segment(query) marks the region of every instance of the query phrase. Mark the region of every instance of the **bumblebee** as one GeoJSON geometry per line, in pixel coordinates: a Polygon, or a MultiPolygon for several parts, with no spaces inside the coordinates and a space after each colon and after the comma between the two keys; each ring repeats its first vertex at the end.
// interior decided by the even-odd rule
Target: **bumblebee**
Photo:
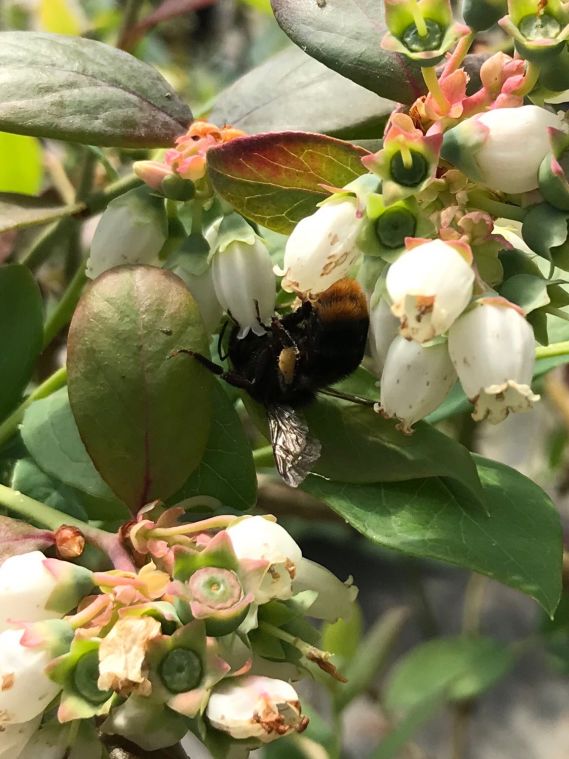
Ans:
{"type": "Polygon", "coordinates": [[[241,339],[237,337],[239,327],[234,325],[229,337],[227,352],[231,367],[228,372],[204,356],[188,350],[180,351],[192,355],[205,367],[232,385],[246,392],[266,409],[276,467],[285,482],[295,488],[301,483],[320,454],[320,442],[310,434],[305,420],[298,410],[312,402],[319,391],[351,374],[363,360],[369,324],[366,298],[358,282],[343,278],[313,300],[305,298],[296,310],[279,317],[273,317],[264,334],[256,335],[251,332],[241,339]]]}

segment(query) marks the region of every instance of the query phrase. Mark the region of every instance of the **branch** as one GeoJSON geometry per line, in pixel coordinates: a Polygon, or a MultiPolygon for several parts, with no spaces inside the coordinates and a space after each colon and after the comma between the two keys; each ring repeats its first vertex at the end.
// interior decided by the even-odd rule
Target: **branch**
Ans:
{"type": "Polygon", "coordinates": [[[125,31],[120,44],[121,49],[126,50],[132,50],[145,34],[159,24],[185,14],[197,11],[216,4],[217,0],[163,0],[162,4],[147,16],[129,29],[125,31]]]}

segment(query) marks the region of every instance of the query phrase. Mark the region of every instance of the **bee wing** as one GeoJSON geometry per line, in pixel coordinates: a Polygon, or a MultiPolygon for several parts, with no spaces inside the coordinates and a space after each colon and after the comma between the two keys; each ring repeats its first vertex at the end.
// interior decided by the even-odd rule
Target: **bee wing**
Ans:
{"type": "Polygon", "coordinates": [[[289,406],[283,405],[274,405],[267,408],[270,434],[276,466],[279,473],[285,482],[292,487],[298,487],[307,476],[313,463],[318,460],[321,452],[321,444],[315,437],[310,434],[306,421],[296,410],[289,406]]]}

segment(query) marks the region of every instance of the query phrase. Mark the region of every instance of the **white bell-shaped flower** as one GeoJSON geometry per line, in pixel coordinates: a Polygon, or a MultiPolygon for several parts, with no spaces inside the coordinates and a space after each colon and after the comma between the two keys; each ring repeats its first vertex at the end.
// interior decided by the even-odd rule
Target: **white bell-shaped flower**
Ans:
{"type": "Polygon", "coordinates": [[[60,686],[48,678],[45,670],[52,657],[47,647],[24,645],[26,632],[23,628],[0,632],[0,684],[0,727],[29,721],[40,715],[60,690],[60,686]]]}
{"type": "Polygon", "coordinates": [[[297,570],[293,585],[293,593],[296,594],[307,590],[316,591],[318,595],[314,602],[307,610],[307,615],[314,618],[323,619],[329,622],[334,622],[341,618],[348,618],[353,613],[353,606],[359,591],[350,578],[345,583],[340,581],[334,574],[324,567],[303,557],[297,566],[297,570]]]}
{"type": "Polygon", "coordinates": [[[413,424],[435,410],[441,404],[456,381],[457,376],[449,356],[447,345],[443,342],[427,347],[399,336],[392,343],[387,356],[381,382],[380,406],[382,413],[389,417],[399,418],[403,431],[409,431],[413,424]]]}
{"type": "Polygon", "coordinates": [[[393,341],[399,333],[399,320],[394,316],[388,303],[383,297],[373,304],[370,309],[370,321],[368,338],[371,353],[375,369],[378,375],[382,373],[389,349],[393,341]]]}
{"type": "Polygon", "coordinates": [[[276,283],[271,260],[267,246],[256,236],[253,245],[240,241],[233,241],[215,253],[212,260],[212,274],[215,291],[219,303],[232,317],[240,327],[238,337],[243,338],[251,331],[259,336],[266,332],[264,325],[269,323],[274,312],[276,293],[276,283]]]}
{"type": "MultiPolygon", "coordinates": [[[[40,714],[33,719],[25,722],[3,726],[1,715],[0,718],[0,759],[19,759],[22,755],[22,753],[39,726],[42,715],[40,714]]],[[[42,754],[40,759],[45,759],[42,754]]],[[[39,753],[34,756],[40,757],[39,753]]]]}
{"type": "Polygon", "coordinates": [[[296,570],[302,558],[301,549],[285,529],[274,521],[260,516],[243,517],[226,529],[238,560],[264,561],[268,563],[268,568],[259,587],[255,593],[256,604],[263,604],[275,598],[286,599],[292,596],[292,582],[296,574],[296,570]]]}
{"type": "Polygon", "coordinates": [[[471,253],[468,248],[463,251],[454,245],[438,240],[430,240],[408,250],[401,255],[389,269],[386,278],[386,288],[392,303],[392,313],[400,319],[401,336],[423,343],[445,333],[470,302],[473,290],[474,274],[471,264],[471,253]]]}
{"type": "Polygon", "coordinates": [[[487,298],[480,301],[454,324],[449,333],[449,352],[464,391],[475,406],[473,417],[476,421],[487,420],[492,423],[499,423],[511,412],[529,410],[539,398],[530,388],[535,358],[535,343],[533,331],[518,307],[503,299],[487,298]]]}
{"type": "Polygon", "coordinates": [[[307,723],[307,719],[301,715],[301,707],[298,695],[292,685],[284,681],[260,676],[247,676],[225,681],[214,690],[209,700],[206,712],[207,718],[213,727],[226,733],[237,739],[246,739],[255,738],[264,743],[268,743],[295,731],[301,731],[307,723]]]}
{"type": "Polygon", "coordinates": [[[442,151],[443,157],[459,168],[472,179],[480,182],[497,191],[514,194],[527,192],[537,189],[539,185],[538,173],[541,163],[551,148],[548,131],[549,127],[561,129],[563,122],[557,114],[535,105],[526,105],[518,108],[496,108],[467,119],[446,133],[442,151]]]}
{"type": "Polygon", "coordinates": [[[73,608],[81,597],[89,592],[92,585],[90,572],[84,568],[56,559],[47,559],[39,550],[9,557],[0,566],[0,631],[19,625],[23,622],[33,622],[62,616],[73,608]]]}
{"type": "Polygon", "coordinates": [[[168,236],[166,213],[164,209],[164,201],[149,194],[146,188],[137,188],[122,195],[111,202],[104,211],[96,228],[92,242],[86,271],[89,278],[94,279],[109,269],[122,265],[132,264],[160,266],[159,254],[168,236]]]}
{"type": "Polygon", "coordinates": [[[209,334],[213,333],[219,324],[223,310],[215,292],[212,273],[212,267],[208,266],[206,270],[200,274],[194,274],[177,267],[175,272],[185,283],[191,294],[197,303],[204,325],[206,332],[209,334]]]}
{"type": "Polygon", "coordinates": [[[284,275],[281,287],[287,291],[309,296],[318,294],[326,290],[336,282],[345,277],[361,254],[357,241],[364,219],[355,198],[349,198],[336,202],[326,203],[311,215],[303,219],[296,225],[287,242],[285,249],[283,270],[276,273],[284,275]]]}

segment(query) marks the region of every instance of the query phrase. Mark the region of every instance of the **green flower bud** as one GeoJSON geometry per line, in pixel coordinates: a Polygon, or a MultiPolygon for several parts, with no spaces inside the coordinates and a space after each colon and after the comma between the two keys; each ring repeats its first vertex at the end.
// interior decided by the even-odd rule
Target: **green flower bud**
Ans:
{"type": "Polygon", "coordinates": [[[464,0],[463,5],[463,17],[467,24],[475,31],[482,31],[488,29],[498,22],[499,19],[507,13],[507,4],[506,0],[464,0]]]}
{"type": "Polygon", "coordinates": [[[414,23],[407,27],[402,37],[403,44],[413,53],[419,53],[432,50],[438,48],[441,43],[445,31],[439,24],[427,18],[425,21],[426,30],[426,34],[421,35],[417,27],[414,23]]]}
{"type": "Polygon", "coordinates": [[[410,152],[412,159],[411,165],[406,165],[401,152],[396,153],[393,157],[391,163],[391,174],[394,180],[399,184],[405,187],[417,187],[426,179],[430,172],[429,164],[423,155],[416,151],[411,150],[410,152]]]}
{"type": "Polygon", "coordinates": [[[160,186],[160,192],[167,198],[178,201],[188,201],[195,197],[195,185],[191,180],[183,178],[176,174],[172,174],[164,178],[160,186]]]}
{"type": "Polygon", "coordinates": [[[417,225],[417,220],[414,214],[408,208],[392,206],[387,208],[383,214],[378,218],[375,224],[375,228],[377,236],[382,246],[391,249],[398,249],[404,246],[406,237],[411,237],[415,236],[417,225]]]}

